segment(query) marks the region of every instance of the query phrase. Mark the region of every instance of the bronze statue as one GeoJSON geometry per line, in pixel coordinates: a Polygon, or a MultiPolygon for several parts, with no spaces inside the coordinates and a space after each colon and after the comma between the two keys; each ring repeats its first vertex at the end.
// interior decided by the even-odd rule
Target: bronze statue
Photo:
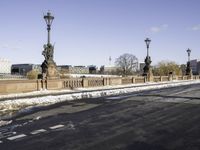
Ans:
{"type": "Polygon", "coordinates": [[[42,54],[47,62],[52,61],[53,61],[54,45],[53,47],[51,44],[45,44],[43,47],[44,49],[42,53],[42,54]]]}

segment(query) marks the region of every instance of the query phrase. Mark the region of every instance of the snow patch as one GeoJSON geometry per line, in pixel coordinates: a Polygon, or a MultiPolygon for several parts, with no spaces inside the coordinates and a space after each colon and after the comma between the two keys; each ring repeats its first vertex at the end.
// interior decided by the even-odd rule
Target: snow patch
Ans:
{"type": "Polygon", "coordinates": [[[0,127],[3,126],[7,125],[12,123],[12,120],[8,121],[6,121],[0,120],[0,127]]]}

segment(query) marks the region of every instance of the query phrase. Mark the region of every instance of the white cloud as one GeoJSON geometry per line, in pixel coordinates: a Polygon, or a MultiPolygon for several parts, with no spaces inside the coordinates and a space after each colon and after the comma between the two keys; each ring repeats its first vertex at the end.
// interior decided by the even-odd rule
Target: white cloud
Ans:
{"type": "Polygon", "coordinates": [[[200,24],[196,25],[191,28],[191,30],[196,31],[200,30],[200,24]]]}
{"type": "Polygon", "coordinates": [[[160,32],[161,29],[158,27],[151,27],[150,30],[152,32],[157,33],[155,32],[160,32]]]}
{"type": "Polygon", "coordinates": [[[168,24],[163,24],[163,25],[151,27],[150,30],[150,32],[156,33],[166,30],[168,28],[168,24]]]}

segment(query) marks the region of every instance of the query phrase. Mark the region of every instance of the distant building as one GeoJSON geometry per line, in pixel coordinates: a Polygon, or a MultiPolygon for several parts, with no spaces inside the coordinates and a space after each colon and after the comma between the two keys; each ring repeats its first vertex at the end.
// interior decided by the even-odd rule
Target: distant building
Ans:
{"type": "Polygon", "coordinates": [[[89,68],[84,66],[74,66],[71,71],[72,73],[77,74],[89,74],[89,68]]]}
{"type": "Polygon", "coordinates": [[[198,61],[197,64],[197,74],[200,75],[200,61],[198,61]]]}
{"type": "Polygon", "coordinates": [[[57,69],[60,73],[69,74],[71,69],[69,69],[73,67],[70,65],[59,65],[58,64],[57,69]]]}
{"type": "Polygon", "coordinates": [[[117,74],[117,72],[119,69],[119,67],[113,66],[109,66],[111,65],[107,66],[103,66],[100,68],[100,72],[103,74],[108,74],[112,75],[113,74],[117,74]]]}
{"type": "Polygon", "coordinates": [[[11,62],[9,60],[0,58],[0,74],[11,74],[11,62]]]}
{"type": "Polygon", "coordinates": [[[39,70],[37,71],[41,72],[41,65],[31,64],[13,64],[11,68],[11,74],[22,75],[24,75],[25,76],[29,71],[34,70],[39,70]]]}
{"type": "Polygon", "coordinates": [[[64,65],[61,65],[57,66],[57,68],[60,73],[71,74],[89,74],[89,68],[84,66],[78,66],[64,65]]]}
{"type": "Polygon", "coordinates": [[[200,74],[200,59],[193,59],[195,60],[191,60],[190,63],[191,68],[194,75],[196,74],[200,74]]]}
{"type": "Polygon", "coordinates": [[[113,66],[105,66],[104,68],[104,72],[109,73],[118,71],[116,70],[119,69],[119,67],[113,66]]]}
{"type": "Polygon", "coordinates": [[[92,74],[96,74],[97,72],[97,67],[93,65],[89,66],[88,65],[89,71],[89,73],[92,74]]]}

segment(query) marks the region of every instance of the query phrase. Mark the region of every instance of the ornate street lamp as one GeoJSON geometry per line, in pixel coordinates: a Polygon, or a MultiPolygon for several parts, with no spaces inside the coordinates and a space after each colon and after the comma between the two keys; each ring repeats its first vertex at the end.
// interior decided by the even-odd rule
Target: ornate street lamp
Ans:
{"type": "Polygon", "coordinates": [[[147,48],[147,57],[149,57],[149,47],[151,40],[148,38],[147,38],[143,41],[145,41],[147,48]]]}
{"type": "Polygon", "coordinates": [[[42,68],[42,75],[43,79],[59,78],[58,77],[58,73],[56,68],[56,64],[53,59],[54,50],[54,46],[50,43],[50,35],[51,25],[54,19],[54,15],[53,17],[50,12],[47,12],[47,15],[44,16],[44,19],[47,25],[48,36],[47,39],[47,44],[44,44],[43,48],[45,49],[43,50],[42,55],[43,55],[45,59],[41,66],[42,68]]]}
{"type": "Polygon", "coordinates": [[[47,12],[47,15],[44,16],[45,21],[47,25],[48,37],[47,44],[50,44],[50,35],[51,25],[53,21],[54,17],[53,15],[52,17],[50,12],[47,12]]]}
{"type": "Polygon", "coordinates": [[[190,59],[191,49],[188,48],[186,51],[188,55],[188,60],[186,70],[186,75],[191,75],[192,73],[190,65],[190,59]]]}
{"type": "Polygon", "coordinates": [[[188,63],[190,60],[190,56],[191,50],[189,48],[186,50],[188,54],[188,63]]]}
{"type": "Polygon", "coordinates": [[[147,55],[145,59],[145,65],[143,69],[144,70],[143,75],[143,76],[147,76],[148,75],[150,70],[150,66],[151,62],[152,62],[150,57],[149,54],[149,47],[151,40],[148,38],[147,38],[143,41],[145,41],[147,48],[147,55]]]}

